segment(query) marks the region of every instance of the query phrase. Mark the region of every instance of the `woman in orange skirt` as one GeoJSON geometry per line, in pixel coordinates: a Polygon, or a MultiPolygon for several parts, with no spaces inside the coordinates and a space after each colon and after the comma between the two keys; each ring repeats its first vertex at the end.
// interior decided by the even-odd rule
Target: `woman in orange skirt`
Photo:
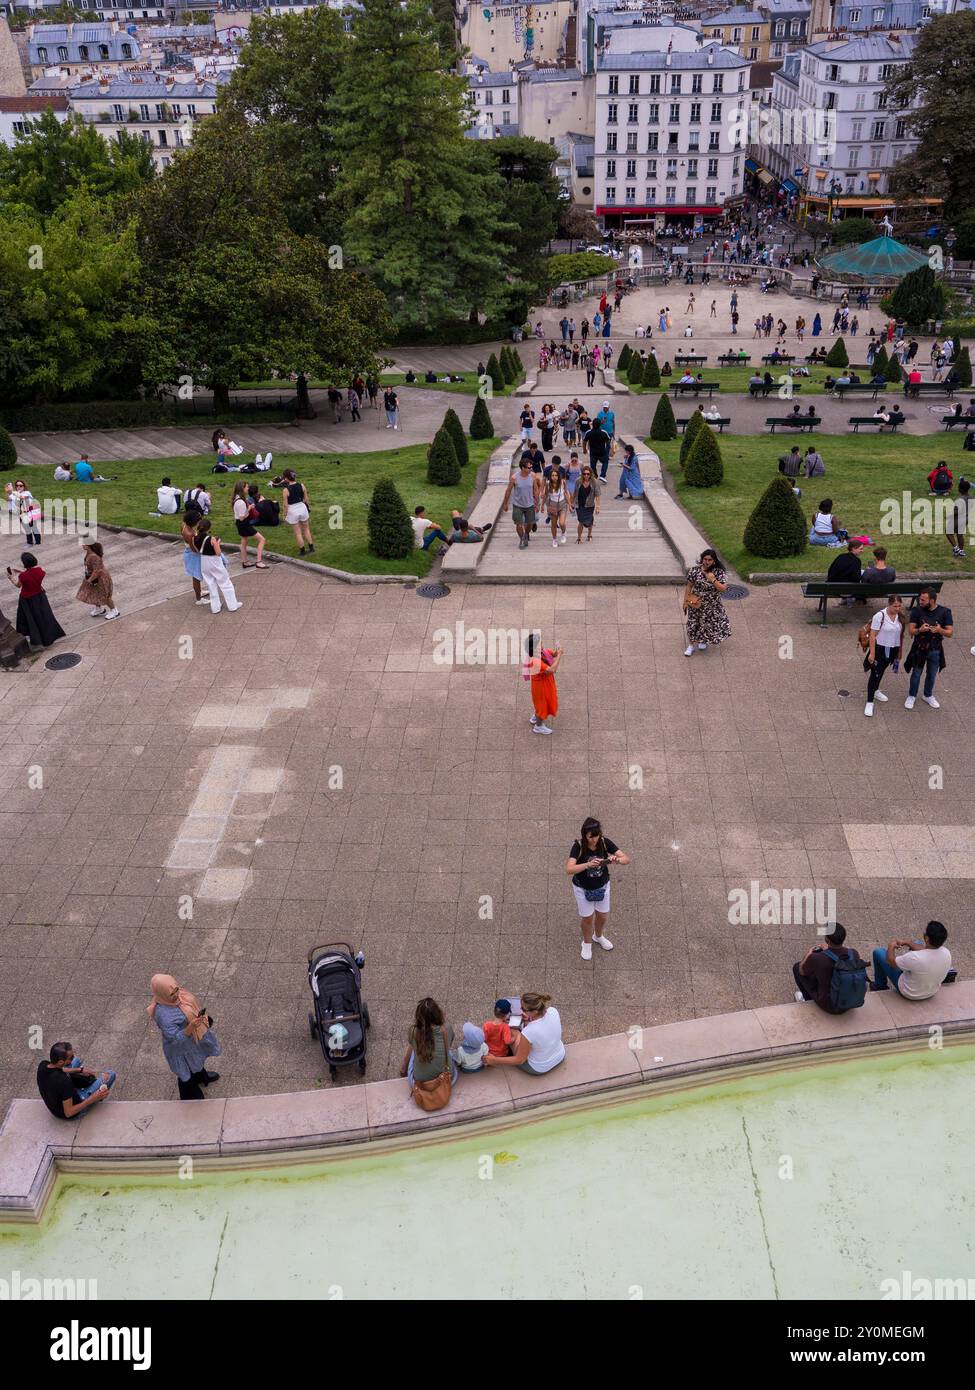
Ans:
{"type": "Polygon", "coordinates": [[[527,655],[523,670],[523,679],[530,681],[534,713],[529,720],[536,734],[549,735],[553,733],[551,722],[558,714],[558,697],[555,675],[562,657],[562,649],[558,644],[552,649],[542,648],[539,633],[529,634],[526,647],[527,655]]]}

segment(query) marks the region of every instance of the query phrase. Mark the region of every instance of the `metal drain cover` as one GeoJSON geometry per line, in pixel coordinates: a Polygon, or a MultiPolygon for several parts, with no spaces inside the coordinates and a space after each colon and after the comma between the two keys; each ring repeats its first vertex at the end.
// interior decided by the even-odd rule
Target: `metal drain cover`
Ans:
{"type": "Polygon", "coordinates": [[[46,669],[57,671],[70,669],[80,663],[82,659],[81,654],[71,653],[64,653],[51,658],[45,663],[46,669]]]}
{"type": "Polygon", "coordinates": [[[417,587],[415,591],[417,595],[425,598],[434,599],[440,598],[448,595],[450,591],[449,587],[444,584],[437,582],[426,584],[417,587]]]}
{"type": "Polygon", "coordinates": [[[845,689],[841,689],[836,692],[840,698],[850,698],[851,692],[845,689]]]}
{"type": "Polygon", "coordinates": [[[727,600],[740,600],[749,596],[749,589],[745,586],[737,584],[729,584],[724,592],[722,593],[721,598],[727,600]]]}

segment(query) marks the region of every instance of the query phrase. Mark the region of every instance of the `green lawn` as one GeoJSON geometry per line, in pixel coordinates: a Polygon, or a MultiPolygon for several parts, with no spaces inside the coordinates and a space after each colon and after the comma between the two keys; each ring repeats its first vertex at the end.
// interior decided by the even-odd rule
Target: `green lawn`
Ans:
{"type": "MultiPolygon", "coordinates": [[[[753,363],[747,366],[719,367],[713,359],[702,366],[691,366],[695,375],[700,372],[706,382],[719,382],[721,387],[721,394],[746,393],[750,377],[756,369],[762,374],[769,369],[778,386],[781,377],[787,376],[788,366],[767,366],[753,357],[753,363]]],[[[828,375],[839,376],[840,369],[817,366],[809,368],[810,377],[795,377],[795,384],[802,387],[796,394],[796,398],[824,394],[823,382],[828,375]]],[[[658,347],[658,362],[661,366],[668,359],[673,368],[671,376],[662,376],[660,388],[648,388],[630,385],[630,390],[636,393],[648,392],[654,394],[666,388],[669,394],[669,385],[678,379],[684,370],[673,366],[673,358],[666,358],[658,347]]],[[[850,396],[850,403],[871,404],[870,414],[874,407],[870,395],[850,396]]],[[[900,397],[901,387],[888,384],[885,395],[889,398],[900,397]]],[[[863,382],[869,381],[869,369],[864,366],[856,368],[863,382]]],[[[619,379],[629,385],[625,370],[619,379]]],[[[768,399],[772,401],[775,395],[774,389],[768,399]]],[[[931,403],[942,399],[936,396],[931,403]]]]}
{"type": "MultiPolygon", "coordinates": [[[[449,382],[439,381],[435,383],[426,382],[420,374],[414,383],[406,383],[403,373],[386,372],[382,373],[381,381],[383,386],[391,385],[396,387],[415,388],[476,396],[479,389],[479,380],[476,371],[454,372],[464,379],[460,382],[449,382]]],[[[493,396],[510,396],[514,393],[515,387],[525,380],[523,372],[516,383],[506,386],[501,391],[493,390],[493,396]]]]}
{"type": "MultiPolygon", "coordinates": [[[[469,369],[453,374],[463,376],[463,381],[455,383],[445,382],[428,383],[423,380],[422,373],[414,383],[405,383],[404,373],[388,371],[381,372],[381,386],[413,387],[474,396],[478,391],[479,385],[477,372],[469,369]]],[[[251,391],[276,390],[289,393],[295,390],[293,382],[269,380],[244,383],[234,390],[251,391]]],[[[511,396],[517,384],[525,379],[522,373],[518,382],[493,393],[499,396],[511,396]]],[[[322,381],[309,381],[309,390],[326,390],[333,383],[322,381]]]]}
{"type": "Polygon", "coordinates": [[[724,482],[714,490],[687,487],[678,463],[680,441],[649,442],[671,474],[679,500],[694,517],[703,533],[739,572],[825,572],[837,552],[810,545],[800,555],[778,559],[754,556],[745,551],[741,540],[748,517],[771,478],[776,475],[778,457],[799,442],[802,453],[813,442],[825,461],[826,477],[800,481],[802,510],[809,522],[819,500],[831,496],[839,523],[853,535],[865,534],[888,549],[890,563],[901,573],[938,570],[971,573],[975,568],[975,543],[967,550],[965,561],[954,559],[944,535],[906,535],[881,531],[881,501],[910,493],[912,501],[928,499],[927,474],[939,459],[946,456],[957,483],[964,468],[959,441],[939,435],[932,439],[900,436],[812,434],[794,440],[776,436],[741,436],[725,434],[718,437],[724,466],[724,482]]]}
{"type": "MultiPolygon", "coordinates": [[[[99,522],[178,534],[178,518],[149,515],[156,503],[156,489],[164,475],[183,490],[198,483],[206,485],[213,499],[214,528],[228,549],[239,543],[229,505],[233,486],[241,476],[277,498],[280,494],[267,488],[272,476],[291,466],[306,485],[311,501],[311,522],[316,548],[312,562],[360,573],[424,575],[431,567],[431,554],[415,550],[403,560],[384,560],[371,555],[367,547],[367,509],[375,482],[384,475],[393,478],[410,513],[416,505],[425,504],[429,517],[441,524],[449,521],[452,508],[464,509],[472,490],[477,468],[497,446],[499,440],[469,441],[470,461],[457,488],[432,487],[426,480],[426,444],[380,452],[344,455],[338,467],[333,460],[338,456],[275,453],[273,474],[211,475],[212,457],[125,461],[102,465],[102,471],[118,480],[104,485],[48,484],[42,489],[32,480],[39,472],[49,479],[51,470],[31,470],[33,492],[39,496],[95,496],[99,522]],[[342,507],[340,528],[330,526],[330,506],[342,507]]],[[[263,529],[269,550],[285,555],[297,556],[292,529],[283,522],[278,527],[263,529]]]]}

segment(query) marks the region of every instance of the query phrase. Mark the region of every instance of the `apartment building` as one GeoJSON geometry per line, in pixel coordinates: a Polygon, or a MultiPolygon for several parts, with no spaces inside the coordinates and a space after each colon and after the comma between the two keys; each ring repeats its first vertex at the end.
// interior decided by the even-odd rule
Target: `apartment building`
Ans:
{"type": "Polygon", "coordinates": [[[701,42],[697,30],[686,24],[663,22],[613,30],[598,60],[596,75],[594,162],[595,212],[607,228],[640,223],[661,229],[666,225],[700,227],[723,214],[725,201],[742,193],[750,99],[749,60],[715,42],[701,42]]]}
{"type": "Polygon", "coordinates": [[[750,62],[767,62],[769,57],[770,37],[770,22],[767,15],[747,6],[737,6],[704,20],[701,25],[702,33],[726,47],[734,48],[750,62]]]}
{"type": "Polygon", "coordinates": [[[519,134],[518,99],[518,85],[517,74],[511,71],[493,72],[480,68],[469,74],[468,79],[472,105],[472,123],[467,133],[471,138],[488,139],[519,134]]]}
{"type": "Polygon", "coordinates": [[[174,154],[191,143],[198,122],[215,111],[218,88],[228,78],[222,73],[213,80],[151,74],[144,77],[120,77],[80,84],[67,92],[70,108],[95,126],[106,140],[117,140],[121,130],[136,135],[152,146],[153,160],[158,172],[168,166],[174,154]]]}

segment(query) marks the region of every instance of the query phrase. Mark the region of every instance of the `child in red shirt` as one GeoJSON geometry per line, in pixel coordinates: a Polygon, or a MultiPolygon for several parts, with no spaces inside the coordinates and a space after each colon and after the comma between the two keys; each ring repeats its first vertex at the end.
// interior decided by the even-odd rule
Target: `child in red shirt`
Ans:
{"type": "Polygon", "coordinates": [[[488,1047],[490,1055],[498,1057],[508,1056],[516,1036],[507,1023],[512,1011],[510,1001],[506,999],[497,999],[494,1008],[494,1017],[483,1024],[484,1040],[488,1047]]]}

